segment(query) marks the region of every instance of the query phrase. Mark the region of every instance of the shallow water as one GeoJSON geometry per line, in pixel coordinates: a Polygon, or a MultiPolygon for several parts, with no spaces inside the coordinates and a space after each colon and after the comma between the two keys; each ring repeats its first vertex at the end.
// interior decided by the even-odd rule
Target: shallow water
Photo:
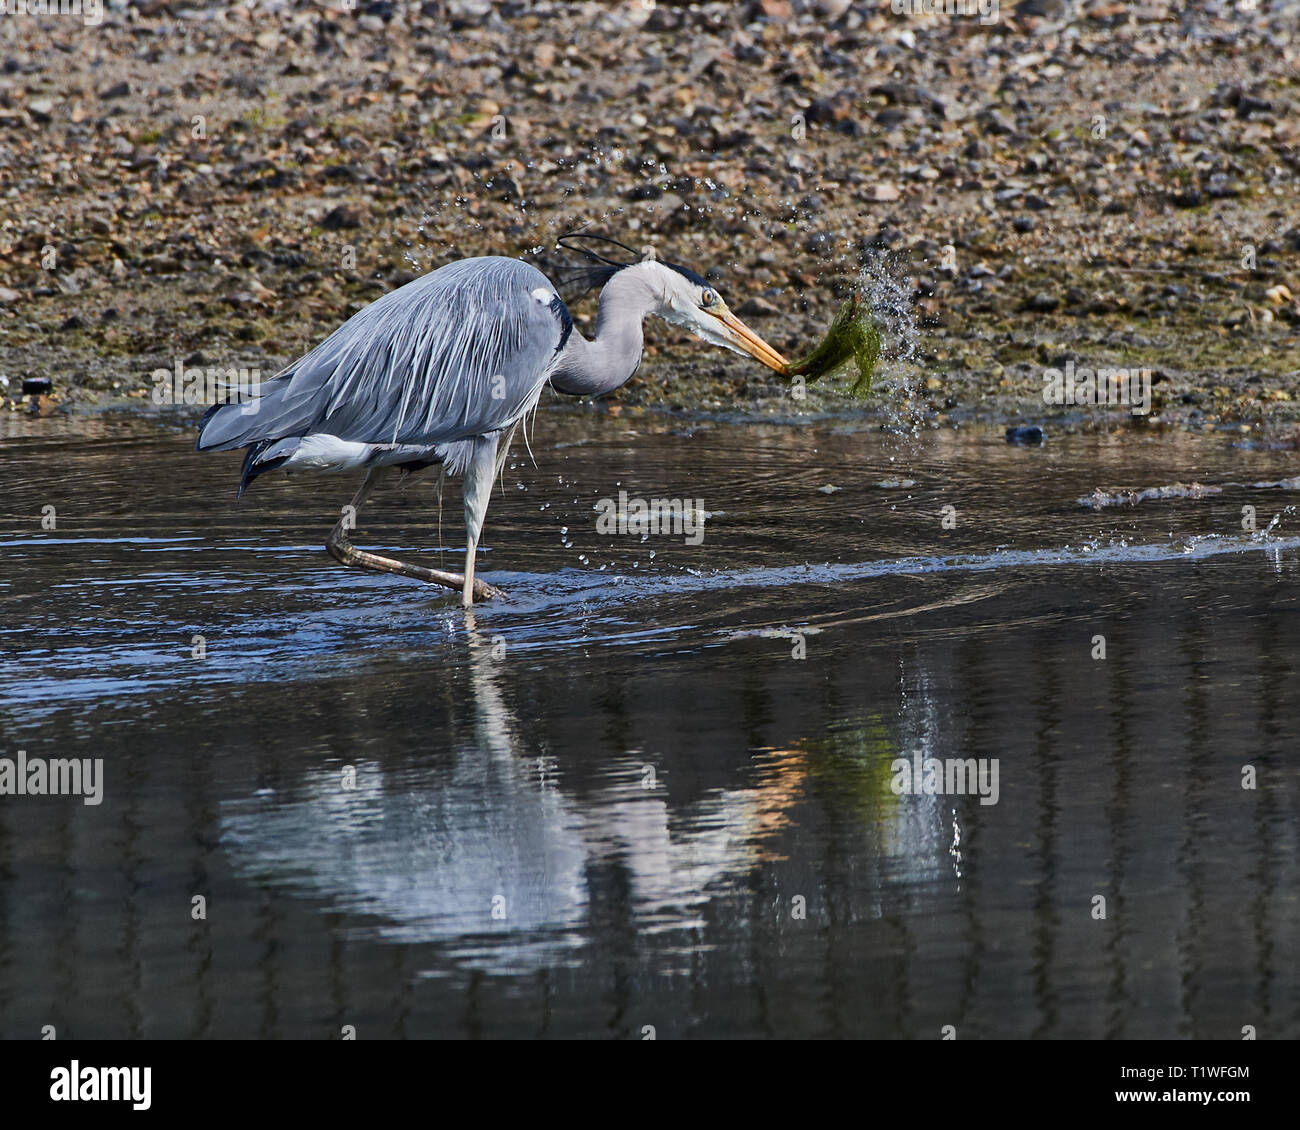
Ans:
{"type": "MultiPolygon", "coordinates": [[[[192,434],[141,420],[1,421],[0,756],[104,758],[104,799],[0,796],[0,1035],[238,1037],[430,1036],[771,1036],[964,1037],[1219,1037],[1300,1035],[1297,874],[1300,613],[1295,492],[1231,487],[1210,497],[1095,510],[1078,504],[1098,487],[1278,481],[1297,472],[1292,452],[1238,450],[1219,437],[1052,437],[1043,448],[1010,447],[994,432],[942,431],[907,440],[848,423],[691,426],[669,416],[541,413],[533,437],[536,468],[519,445],[489,514],[480,569],[512,597],[464,616],[453,600],[406,580],[339,569],[319,546],[353,487],[349,480],[266,478],[236,503],[237,458],[193,454],[192,434]],[[593,505],[617,494],[695,499],[708,514],[703,539],[597,535],[593,505]],[[997,758],[997,803],[972,795],[895,795],[891,761],[924,758],[997,758]],[[55,506],[57,529],[41,529],[42,506],[55,506]]],[[[459,569],[458,499],[449,488],[440,542],[431,483],[380,492],[362,512],[356,543],[459,569]]]]}

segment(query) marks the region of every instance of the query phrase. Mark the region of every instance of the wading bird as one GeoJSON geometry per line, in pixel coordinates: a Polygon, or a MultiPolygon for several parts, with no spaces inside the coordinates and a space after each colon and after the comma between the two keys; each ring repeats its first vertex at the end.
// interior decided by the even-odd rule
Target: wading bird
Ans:
{"type": "Polygon", "coordinates": [[[475,576],[475,557],[491,492],[518,424],[537,404],[545,384],[567,395],[598,396],[622,386],[638,367],[643,350],[642,319],[651,314],[688,329],[707,343],[746,353],[784,375],[790,370],[784,358],[737,318],[710,284],[689,269],[648,256],[621,263],[578,241],[597,241],[632,251],[619,242],[577,232],[561,237],[558,246],[583,256],[582,283],[601,287],[593,339],[583,338],[552,282],[531,264],[503,257],[478,257],[452,262],[386,295],[357,313],[309,353],[265,383],[252,403],[216,405],[202,418],[197,450],[247,449],[238,493],[268,470],[334,472],[365,468],[363,483],[325,544],[341,564],[397,574],[460,590],[464,606],[501,594],[475,576]],[[379,476],[395,468],[408,472],[436,465],[462,477],[467,550],[463,575],[409,564],[354,548],[346,535],[379,476]]]}

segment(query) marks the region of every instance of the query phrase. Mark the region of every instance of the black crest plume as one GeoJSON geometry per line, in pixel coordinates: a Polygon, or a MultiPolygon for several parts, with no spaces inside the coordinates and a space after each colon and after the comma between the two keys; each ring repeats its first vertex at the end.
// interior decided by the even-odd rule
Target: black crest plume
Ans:
{"type": "MultiPolygon", "coordinates": [[[[571,288],[573,297],[578,297],[594,288],[602,287],[620,270],[644,261],[644,257],[634,249],[618,240],[588,232],[585,226],[565,233],[556,240],[556,248],[580,255],[585,262],[563,264],[556,270],[567,289],[571,288]],[[591,241],[627,253],[628,259],[612,257],[591,246],[591,241]]],[[[708,285],[702,277],[688,268],[659,258],[660,264],[677,272],[698,286],[704,287],[708,285]]]]}
{"type": "Polygon", "coordinates": [[[587,232],[584,227],[567,232],[555,240],[557,248],[580,256],[584,262],[563,264],[559,269],[562,281],[572,290],[575,297],[580,296],[595,288],[603,287],[618,271],[642,260],[635,250],[616,240],[587,232]],[[590,246],[588,242],[594,242],[622,250],[629,256],[626,260],[613,258],[590,246]]]}

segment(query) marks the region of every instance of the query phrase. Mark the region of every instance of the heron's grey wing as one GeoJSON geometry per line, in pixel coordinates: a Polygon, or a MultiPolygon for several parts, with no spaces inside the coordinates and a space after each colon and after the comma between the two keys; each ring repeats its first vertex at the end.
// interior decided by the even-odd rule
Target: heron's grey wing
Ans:
{"type": "Polygon", "coordinates": [[[536,397],[572,324],[548,279],[532,266],[506,258],[486,257],[454,262],[388,294],[356,314],[315,349],[264,385],[254,413],[241,405],[220,409],[204,422],[199,447],[226,450],[267,439],[323,433],[365,443],[443,443],[494,431],[516,420],[536,397]]]}

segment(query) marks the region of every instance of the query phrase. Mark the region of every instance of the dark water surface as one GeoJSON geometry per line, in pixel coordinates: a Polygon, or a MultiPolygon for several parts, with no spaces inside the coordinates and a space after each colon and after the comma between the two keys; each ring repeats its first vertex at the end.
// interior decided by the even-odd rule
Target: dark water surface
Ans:
{"type": "MultiPolygon", "coordinates": [[[[62,1037],[311,1037],[505,1036],[757,1036],[976,1037],[1182,1037],[1299,1036],[1300,543],[1294,492],[1233,486],[1212,497],[1092,511],[1075,501],[1098,487],[1272,481],[1300,472],[1294,452],[1238,449],[1221,437],[1053,437],[1043,449],[1008,447],[996,433],[943,431],[910,441],[843,424],[686,427],[669,417],[542,414],[534,434],[535,469],[520,444],[489,515],[480,569],[514,599],[464,616],[453,600],[408,580],[341,570],[320,549],[352,480],[267,477],[236,503],[237,458],[194,455],[190,433],[117,419],[0,423],[0,756],[103,758],[105,795],[97,808],[72,797],[0,796],[0,1036],[32,1038],[51,1023],[62,1037]],[[596,534],[594,503],[618,495],[702,500],[705,541],[596,534]],[[891,761],[914,756],[998,759],[997,804],[973,795],[895,795],[891,761]]],[[[362,513],[356,542],[459,570],[459,496],[448,490],[441,553],[433,488],[426,481],[379,493],[362,513]]]]}

